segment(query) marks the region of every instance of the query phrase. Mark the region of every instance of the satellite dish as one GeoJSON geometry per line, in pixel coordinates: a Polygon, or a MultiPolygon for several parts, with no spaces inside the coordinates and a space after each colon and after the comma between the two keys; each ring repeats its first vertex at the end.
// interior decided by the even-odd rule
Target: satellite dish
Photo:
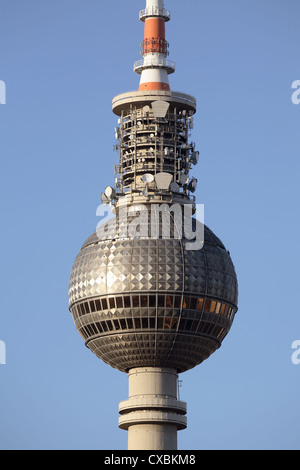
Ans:
{"type": "Polygon", "coordinates": [[[197,182],[198,182],[196,178],[193,177],[190,182],[188,186],[188,188],[193,194],[196,191],[197,187],[197,182]]]}
{"type": "Polygon", "coordinates": [[[184,185],[188,184],[189,180],[189,179],[188,175],[184,174],[182,174],[180,178],[180,182],[183,186],[184,185]]]}
{"type": "Polygon", "coordinates": [[[146,189],[142,191],[142,195],[145,197],[148,197],[149,194],[147,190],[146,189]]]}
{"type": "Polygon", "coordinates": [[[148,184],[154,181],[154,176],[151,174],[144,174],[141,179],[144,183],[148,184]]]}
{"type": "Polygon", "coordinates": [[[199,159],[199,151],[195,151],[197,152],[193,152],[190,158],[190,162],[194,165],[196,165],[198,163],[199,159]]]}
{"type": "Polygon", "coordinates": [[[176,182],[172,182],[170,186],[170,190],[173,192],[179,192],[180,188],[178,184],[176,182]]]}
{"type": "Polygon", "coordinates": [[[103,205],[108,205],[110,201],[109,200],[105,194],[103,193],[101,193],[101,201],[103,205]]]}
{"type": "Polygon", "coordinates": [[[114,200],[115,194],[115,189],[109,186],[107,187],[106,187],[105,191],[105,195],[110,202],[113,198],[114,200]]]}

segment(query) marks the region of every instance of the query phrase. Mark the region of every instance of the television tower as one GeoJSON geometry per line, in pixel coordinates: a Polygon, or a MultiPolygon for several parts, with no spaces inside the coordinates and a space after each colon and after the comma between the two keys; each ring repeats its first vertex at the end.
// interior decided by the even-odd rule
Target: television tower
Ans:
{"type": "Polygon", "coordinates": [[[209,228],[190,216],[196,213],[195,192],[198,180],[189,173],[198,162],[199,153],[189,139],[196,107],[196,99],[188,94],[170,91],[169,75],[175,71],[175,63],[167,59],[168,45],[165,35],[165,23],[170,20],[170,12],[164,8],[164,0],[147,0],[146,8],[138,15],[144,24],[144,39],[142,43],[142,59],[134,63],[134,71],[141,75],[138,91],[123,93],[113,99],[112,108],[118,119],[115,135],[119,160],[115,168],[115,185],[107,187],[101,195],[101,202],[112,208],[115,218],[99,226],[83,245],[72,268],[69,286],[69,305],[76,327],[88,348],[107,364],[129,375],[129,398],[119,404],[119,427],[128,431],[128,450],[177,450],[177,431],[187,427],[186,403],[178,399],[178,375],[200,364],[219,348],[230,329],[237,310],[238,287],[236,273],[229,253],[220,240],[209,228]]]}

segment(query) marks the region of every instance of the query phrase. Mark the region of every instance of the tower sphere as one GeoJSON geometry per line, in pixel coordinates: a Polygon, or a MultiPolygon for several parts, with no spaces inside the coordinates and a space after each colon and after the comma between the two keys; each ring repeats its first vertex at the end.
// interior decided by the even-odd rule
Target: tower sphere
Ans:
{"type": "Polygon", "coordinates": [[[210,356],[220,345],[230,328],[237,309],[237,280],[235,270],[229,254],[220,240],[208,227],[204,226],[204,243],[202,249],[188,251],[185,239],[121,238],[117,233],[113,238],[99,239],[96,230],[87,240],[82,247],[75,261],[71,274],[69,288],[69,297],[70,307],[77,329],[85,341],[86,346],[100,358],[111,366],[123,371],[138,367],[167,367],[182,372],[194,367],[210,356]]]}

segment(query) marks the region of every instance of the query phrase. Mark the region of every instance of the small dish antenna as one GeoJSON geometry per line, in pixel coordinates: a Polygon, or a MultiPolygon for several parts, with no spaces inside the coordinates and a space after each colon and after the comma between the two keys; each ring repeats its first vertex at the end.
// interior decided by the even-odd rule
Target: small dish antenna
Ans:
{"type": "Polygon", "coordinates": [[[198,163],[199,159],[199,151],[195,151],[197,152],[194,152],[191,154],[190,161],[193,165],[196,165],[198,163]]]}
{"type": "Polygon", "coordinates": [[[188,184],[189,180],[189,179],[188,175],[184,174],[182,174],[180,178],[180,182],[183,186],[184,185],[188,184]]]}
{"type": "Polygon", "coordinates": [[[105,190],[105,196],[107,197],[109,201],[115,198],[115,192],[114,188],[110,187],[112,186],[107,186],[105,190]]]}
{"type": "Polygon", "coordinates": [[[106,193],[101,193],[100,198],[101,196],[101,201],[103,205],[108,205],[110,201],[109,200],[105,194],[106,193]]]}
{"type": "Polygon", "coordinates": [[[178,184],[176,182],[172,182],[170,186],[170,190],[173,192],[177,192],[175,193],[179,192],[180,188],[178,184]]]}
{"type": "Polygon", "coordinates": [[[151,174],[144,174],[141,179],[144,183],[149,184],[154,181],[154,176],[151,174]]]}
{"type": "Polygon", "coordinates": [[[198,183],[197,179],[193,177],[190,182],[188,186],[188,188],[193,194],[196,191],[197,187],[197,183],[198,183]]]}

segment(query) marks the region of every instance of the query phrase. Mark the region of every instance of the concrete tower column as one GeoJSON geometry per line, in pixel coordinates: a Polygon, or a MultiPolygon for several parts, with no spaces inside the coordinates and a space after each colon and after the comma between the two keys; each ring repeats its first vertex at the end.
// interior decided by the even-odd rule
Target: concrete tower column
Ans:
{"type": "Polygon", "coordinates": [[[187,424],[186,415],[186,403],[181,401],[177,400],[177,373],[175,369],[152,367],[145,368],[137,368],[129,370],[129,400],[119,403],[119,411],[121,415],[119,419],[119,427],[128,431],[128,450],[177,450],[177,431],[186,428],[187,424]]]}

